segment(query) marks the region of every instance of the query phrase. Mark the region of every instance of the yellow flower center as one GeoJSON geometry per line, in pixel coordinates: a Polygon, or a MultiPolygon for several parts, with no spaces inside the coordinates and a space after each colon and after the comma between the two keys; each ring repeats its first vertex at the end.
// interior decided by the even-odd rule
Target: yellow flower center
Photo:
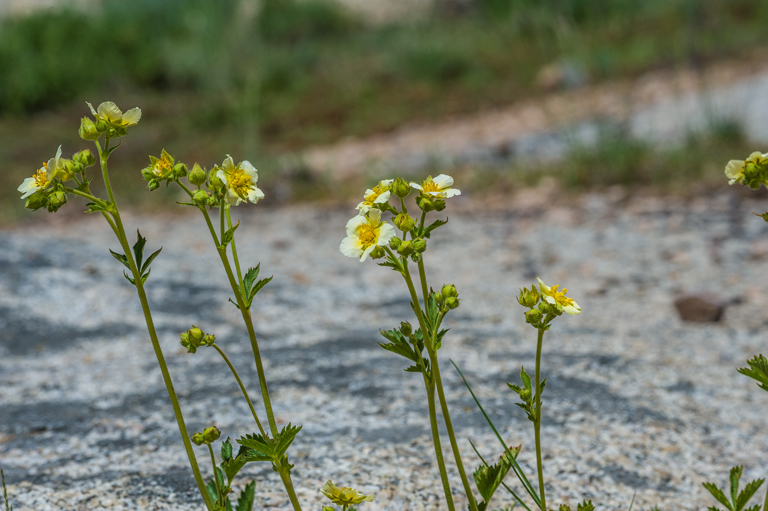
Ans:
{"type": "Polygon", "coordinates": [[[363,204],[368,206],[372,206],[377,198],[382,194],[388,190],[388,188],[383,186],[382,187],[380,183],[372,188],[371,193],[365,196],[364,199],[363,204]]]}
{"type": "Polygon", "coordinates": [[[42,188],[48,183],[47,176],[47,169],[48,165],[44,161],[43,168],[38,169],[33,176],[35,184],[38,188],[42,188]]]}
{"type": "Polygon", "coordinates": [[[245,197],[250,188],[251,182],[250,176],[246,174],[244,170],[238,166],[231,173],[229,177],[229,188],[241,197],[245,197]]]}
{"type": "Polygon", "coordinates": [[[427,180],[422,184],[422,188],[424,193],[433,192],[440,192],[441,190],[437,184],[436,184],[431,178],[427,180]]]}
{"type": "Polygon", "coordinates": [[[169,158],[167,155],[163,155],[161,159],[156,162],[153,168],[153,172],[156,176],[160,177],[164,176],[171,171],[171,163],[169,158]]]}
{"type": "Polygon", "coordinates": [[[376,244],[378,240],[378,227],[370,223],[367,223],[362,225],[359,229],[357,234],[360,241],[362,245],[366,248],[376,244]]]}
{"type": "Polygon", "coordinates": [[[559,305],[566,306],[570,305],[575,301],[565,296],[568,291],[565,287],[562,292],[558,291],[557,289],[560,285],[555,285],[550,288],[550,296],[552,296],[559,305]]]}

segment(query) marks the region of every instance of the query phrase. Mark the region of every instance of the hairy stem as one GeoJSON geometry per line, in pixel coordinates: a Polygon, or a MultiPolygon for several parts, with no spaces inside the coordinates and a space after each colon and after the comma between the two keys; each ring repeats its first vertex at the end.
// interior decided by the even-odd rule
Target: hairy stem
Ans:
{"type": "Polygon", "coordinates": [[[221,356],[229,367],[237,382],[250,409],[260,431],[263,436],[266,436],[265,431],[257,415],[251,400],[237,372],[224,352],[215,344],[212,345],[221,356]]]}
{"type": "Polygon", "coordinates": [[[544,330],[538,329],[538,336],[535,369],[535,401],[536,411],[534,425],[538,477],[541,506],[541,511],[547,511],[545,496],[545,492],[541,448],[541,441],[540,432],[542,415],[541,412],[541,381],[540,377],[541,355],[544,334],[544,330]]]}

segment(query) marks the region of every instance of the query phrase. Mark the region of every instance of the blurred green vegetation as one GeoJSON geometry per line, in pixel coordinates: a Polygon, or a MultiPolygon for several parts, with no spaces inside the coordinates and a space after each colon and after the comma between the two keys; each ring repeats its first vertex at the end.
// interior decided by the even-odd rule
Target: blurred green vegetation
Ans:
{"type": "MultiPolygon", "coordinates": [[[[121,152],[125,168],[137,169],[164,147],[181,158],[211,165],[228,152],[277,169],[263,174],[265,179],[291,177],[312,196],[325,187],[299,166],[276,161],[276,155],[350,136],[391,130],[402,124],[498,106],[545,93],[536,79],[544,66],[566,62],[591,82],[637,75],[650,69],[702,64],[715,59],[738,57],[750,49],[768,45],[768,1],[750,0],[471,0],[459,11],[443,9],[440,0],[432,14],[375,26],[326,0],[261,0],[258,11],[248,10],[257,3],[234,0],[102,0],[100,8],[88,12],[72,9],[42,10],[25,17],[0,19],[0,158],[6,167],[0,200],[13,198],[17,184],[63,143],[66,149],[84,145],[76,138],[77,119],[86,113],[83,102],[111,99],[124,109],[139,105],[145,118],[121,152]]],[[[17,207],[0,210],[4,217],[17,207]]]]}

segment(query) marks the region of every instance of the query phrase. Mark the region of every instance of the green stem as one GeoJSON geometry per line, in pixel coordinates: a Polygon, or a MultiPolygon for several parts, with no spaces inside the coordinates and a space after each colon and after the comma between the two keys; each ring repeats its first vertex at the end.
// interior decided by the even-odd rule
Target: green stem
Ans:
{"type": "Polygon", "coordinates": [[[544,330],[538,329],[538,336],[535,369],[535,394],[536,412],[534,424],[535,438],[535,444],[537,460],[537,466],[541,506],[541,511],[547,511],[545,495],[541,449],[540,426],[541,428],[541,382],[540,377],[541,355],[544,334],[544,330]]]}
{"type": "Polygon", "coordinates": [[[411,296],[430,359],[433,379],[437,389],[444,420],[451,444],[453,453],[469,503],[471,511],[478,511],[477,506],[466,475],[456,440],[442,386],[436,352],[434,350],[432,344],[433,340],[427,327],[418,301],[418,297],[408,268],[407,261],[404,260],[402,265],[403,269],[403,273],[411,296]]]}
{"type": "Polygon", "coordinates": [[[418,261],[418,266],[419,272],[422,291],[423,299],[426,308],[428,301],[428,288],[426,279],[426,275],[424,266],[423,257],[418,261]]]}
{"type": "Polygon", "coordinates": [[[215,344],[212,345],[218,352],[224,360],[230,369],[236,380],[250,409],[255,420],[262,435],[266,436],[265,431],[255,411],[255,409],[249,396],[237,372],[224,352],[215,344]]]}
{"type": "Polygon", "coordinates": [[[99,151],[104,182],[111,202],[114,207],[112,214],[114,221],[113,228],[128,260],[142,308],[150,338],[174,412],[186,452],[199,490],[208,509],[213,511],[213,504],[207,490],[192,447],[178,399],[174,389],[173,384],[159,341],[154,325],[151,313],[139,270],[133,257],[132,251],[129,245],[117,206],[115,202],[108,176],[107,167],[107,157],[102,153],[98,142],[95,142],[99,151]]]}
{"type": "Polygon", "coordinates": [[[768,511],[768,491],[766,491],[766,494],[764,502],[763,511],[768,511]]]}
{"type": "Polygon", "coordinates": [[[213,470],[216,487],[217,496],[218,498],[217,502],[223,503],[222,498],[220,486],[220,482],[219,478],[214,454],[213,449],[210,443],[208,443],[207,446],[208,447],[211,459],[213,470]]]}
{"type": "MultiPolygon", "coordinates": [[[[231,242],[233,257],[240,287],[241,290],[244,290],[244,286],[243,281],[241,270],[237,253],[235,241],[234,236],[231,242]]],[[[232,224],[230,214],[230,208],[227,204],[225,211],[228,229],[232,229],[232,224]]]]}
{"type": "Polygon", "coordinates": [[[434,395],[435,391],[434,382],[427,382],[427,378],[424,374],[426,391],[427,393],[430,423],[434,448],[444,492],[449,511],[454,511],[455,507],[452,496],[451,491],[441,447],[441,443],[439,435],[436,412],[435,399],[434,395]]]}

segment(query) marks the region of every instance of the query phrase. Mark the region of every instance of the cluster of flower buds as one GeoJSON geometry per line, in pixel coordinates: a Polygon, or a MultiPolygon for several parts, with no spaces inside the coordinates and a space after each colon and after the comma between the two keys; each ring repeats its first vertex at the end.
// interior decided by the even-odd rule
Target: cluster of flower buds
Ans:
{"type": "Polygon", "coordinates": [[[160,159],[149,155],[150,165],[141,171],[142,177],[147,181],[149,190],[156,190],[164,180],[167,184],[187,175],[187,165],[181,162],[176,162],[174,156],[172,156],[163,148],[160,159]]]}
{"type": "Polygon", "coordinates": [[[205,428],[202,432],[198,432],[192,435],[191,440],[195,445],[199,446],[205,444],[211,444],[220,438],[221,434],[220,430],[214,426],[210,426],[212,427],[205,428]]]}
{"type": "Polygon", "coordinates": [[[70,160],[61,157],[61,146],[54,157],[40,167],[33,176],[25,179],[18,189],[23,194],[21,199],[27,199],[25,207],[34,210],[45,208],[50,212],[55,212],[67,202],[67,195],[66,188],[63,183],[74,179],[76,175],[84,173],[85,169],[95,164],[95,159],[90,150],[85,150],[75,153],[70,160]]]}
{"type": "Polygon", "coordinates": [[[405,257],[423,254],[427,247],[427,243],[425,239],[420,237],[410,240],[404,240],[397,237],[392,237],[389,242],[389,246],[400,255],[405,257]]]}
{"type": "Polygon", "coordinates": [[[529,309],[525,314],[526,323],[530,324],[535,328],[543,330],[547,330],[550,324],[554,318],[560,316],[564,312],[570,315],[576,315],[580,313],[581,309],[573,299],[566,297],[567,289],[563,289],[563,291],[558,291],[559,284],[551,287],[545,285],[539,278],[538,280],[539,284],[538,289],[533,284],[530,289],[524,288],[520,289],[520,294],[517,300],[520,305],[529,309]]]}
{"type": "Polygon", "coordinates": [[[729,180],[729,184],[741,183],[753,189],[757,189],[762,185],[768,186],[768,153],[763,154],[758,151],[751,154],[746,160],[730,160],[725,169],[725,173],[729,180]]]}
{"type": "Polygon", "coordinates": [[[129,127],[137,124],[141,117],[141,110],[138,108],[133,108],[123,113],[113,102],[109,101],[100,104],[97,110],[89,103],[87,103],[95,119],[82,118],[79,131],[80,137],[86,140],[96,141],[102,135],[106,135],[107,138],[118,138],[126,135],[129,127]]]}
{"type": "Polygon", "coordinates": [[[197,349],[203,347],[215,345],[215,336],[211,334],[207,334],[193,325],[192,328],[180,334],[180,344],[189,351],[187,353],[195,353],[197,349]]]}
{"type": "Polygon", "coordinates": [[[459,304],[458,292],[455,286],[446,284],[442,287],[441,291],[434,294],[435,299],[440,307],[445,310],[458,308],[459,304]]]}

